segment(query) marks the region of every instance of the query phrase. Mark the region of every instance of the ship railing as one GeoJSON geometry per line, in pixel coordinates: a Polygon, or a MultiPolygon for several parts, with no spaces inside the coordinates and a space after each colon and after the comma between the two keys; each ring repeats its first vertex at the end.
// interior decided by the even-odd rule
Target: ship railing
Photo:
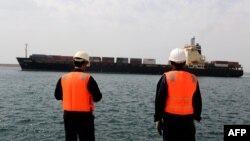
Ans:
{"type": "Polygon", "coordinates": [[[204,65],[187,65],[188,68],[193,68],[200,69],[204,69],[205,68],[204,65]]]}

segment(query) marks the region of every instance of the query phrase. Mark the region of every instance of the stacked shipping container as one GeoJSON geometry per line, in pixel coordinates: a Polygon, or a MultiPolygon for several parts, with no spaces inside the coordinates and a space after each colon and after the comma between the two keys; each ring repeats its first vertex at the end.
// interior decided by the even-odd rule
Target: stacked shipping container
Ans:
{"type": "Polygon", "coordinates": [[[143,64],[156,64],[156,60],[154,59],[143,59],[143,64]]]}
{"type": "Polygon", "coordinates": [[[114,62],[114,57],[102,57],[102,63],[104,63],[113,64],[114,62]]]}
{"type": "Polygon", "coordinates": [[[117,57],[116,59],[116,63],[121,64],[128,64],[128,58],[117,57]]]}
{"type": "Polygon", "coordinates": [[[238,63],[240,62],[225,61],[211,61],[211,65],[212,64],[216,67],[223,67],[238,68],[242,66],[238,63]]]}
{"type": "Polygon", "coordinates": [[[101,57],[97,57],[91,56],[90,58],[89,56],[90,63],[100,63],[101,61],[101,57]]]}
{"type": "Polygon", "coordinates": [[[130,64],[136,64],[134,65],[142,64],[142,59],[140,58],[130,58],[130,64]]]}
{"type": "MultiPolygon", "coordinates": [[[[52,63],[72,63],[73,56],[67,56],[51,55],[37,54],[33,54],[30,57],[33,61],[37,62],[52,63]]],[[[143,64],[148,65],[154,65],[156,64],[156,60],[155,59],[151,59],[143,58],[145,59],[139,58],[130,58],[130,62],[129,63],[129,58],[121,57],[117,57],[116,59],[116,63],[119,64],[126,64],[139,65],[143,64]]],[[[227,68],[225,67],[235,68],[239,68],[242,66],[238,63],[240,62],[224,61],[210,61],[212,62],[205,65],[210,66],[210,64],[216,67],[222,67],[227,68]]],[[[90,63],[100,63],[111,64],[115,64],[115,58],[113,57],[101,57],[103,58],[96,56],[90,56],[89,59],[90,59],[90,63]]]]}

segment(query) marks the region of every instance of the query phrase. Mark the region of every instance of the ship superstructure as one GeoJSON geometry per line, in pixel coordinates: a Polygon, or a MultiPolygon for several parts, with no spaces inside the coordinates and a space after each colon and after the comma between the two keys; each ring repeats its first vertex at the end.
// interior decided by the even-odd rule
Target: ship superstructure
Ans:
{"type": "Polygon", "coordinates": [[[201,51],[201,47],[197,42],[195,45],[195,37],[194,37],[192,38],[191,39],[191,44],[189,45],[185,45],[184,48],[185,53],[187,58],[186,60],[186,64],[188,67],[195,68],[204,68],[205,66],[205,56],[202,55],[201,51]]]}

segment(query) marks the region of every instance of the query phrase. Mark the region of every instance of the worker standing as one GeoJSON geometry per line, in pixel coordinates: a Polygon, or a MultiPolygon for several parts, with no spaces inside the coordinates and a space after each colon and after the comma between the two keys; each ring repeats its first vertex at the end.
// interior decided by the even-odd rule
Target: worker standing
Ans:
{"type": "Polygon", "coordinates": [[[201,97],[198,80],[197,80],[196,76],[186,71],[185,71],[184,67],[186,62],[186,56],[184,50],[179,48],[176,48],[171,51],[170,55],[169,60],[173,69],[170,71],[163,74],[157,85],[157,88],[155,100],[155,113],[154,118],[155,124],[159,134],[162,135],[163,130],[163,141],[182,141],[184,140],[189,141],[195,141],[195,129],[194,120],[201,121],[202,102],[201,97]]]}
{"type": "Polygon", "coordinates": [[[89,63],[89,58],[88,54],[84,51],[78,51],[73,57],[74,67],[74,71],[68,73],[63,75],[58,81],[56,86],[54,95],[57,100],[62,100],[62,106],[64,113],[65,141],[77,141],[77,138],[79,138],[79,141],[95,141],[94,126],[94,114],[93,116],[94,108],[94,102],[101,101],[102,95],[96,82],[93,77],[89,74],[84,72],[86,67],[89,63]]]}

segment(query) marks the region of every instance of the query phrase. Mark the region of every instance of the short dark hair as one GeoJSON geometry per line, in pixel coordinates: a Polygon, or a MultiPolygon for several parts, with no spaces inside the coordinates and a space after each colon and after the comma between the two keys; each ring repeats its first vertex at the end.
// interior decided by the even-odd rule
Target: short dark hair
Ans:
{"type": "Polygon", "coordinates": [[[183,68],[185,66],[186,62],[181,63],[177,63],[173,61],[170,61],[171,65],[175,66],[177,68],[183,68]]]}
{"type": "Polygon", "coordinates": [[[78,67],[80,67],[86,63],[87,64],[89,62],[85,61],[75,61],[74,59],[74,65],[78,67]]]}

